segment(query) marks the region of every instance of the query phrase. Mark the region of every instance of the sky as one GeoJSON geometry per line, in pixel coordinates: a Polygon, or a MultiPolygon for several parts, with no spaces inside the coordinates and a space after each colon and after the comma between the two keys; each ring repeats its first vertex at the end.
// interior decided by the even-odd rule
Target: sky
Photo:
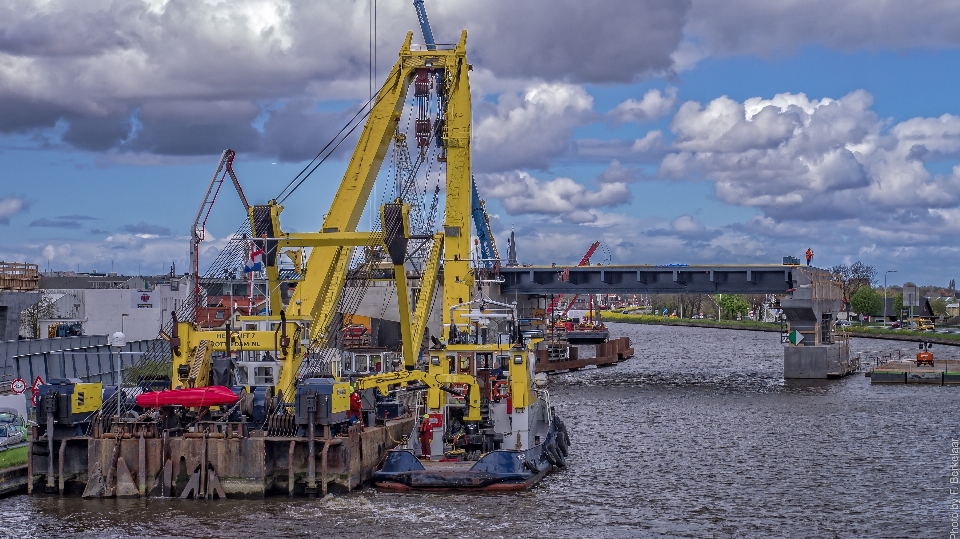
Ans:
{"type": "MultiPolygon", "coordinates": [[[[593,241],[602,241],[594,263],[774,263],[811,249],[820,268],[863,260],[896,285],[906,281],[946,286],[960,259],[960,101],[960,6],[953,0],[780,0],[643,0],[605,1],[425,0],[437,42],[453,43],[466,28],[473,103],[472,163],[502,254],[513,229],[521,263],[575,264],[593,241]]],[[[189,229],[224,148],[237,150],[234,167],[250,201],[262,203],[277,195],[368,99],[371,85],[371,0],[145,0],[9,0],[0,4],[0,260],[33,262],[45,269],[153,274],[187,269],[189,229]]],[[[281,224],[289,231],[318,230],[346,166],[354,135],[286,202],[281,224]]],[[[376,87],[392,65],[407,30],[423,41],[410,0],[376,0],[376,87]]],[[[244,218],[237,196],[227,188],[212,212],[203,249],[208,261],[244,218]]],[[[377,191],[390,182],[385,169],[377,191]]]]}

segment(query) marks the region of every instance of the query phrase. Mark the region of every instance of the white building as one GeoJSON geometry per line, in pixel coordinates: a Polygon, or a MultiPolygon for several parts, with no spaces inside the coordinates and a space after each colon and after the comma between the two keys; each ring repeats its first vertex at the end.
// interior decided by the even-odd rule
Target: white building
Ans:
{"type": "Polygon", "coordinates": [[[41,276],[42,291],[52,300],[54,307],[52,316],[40,319],[41,337],[47,337],[50,325],[81,323],[83,335],[108,335],[122,330],[128,341],[153,339],[158,336],[161,326],[186,299],[189,291],[186,277],[156,276],[131,277],[114,274],[73,274],[65,272],[52,273],[41,276]]]}

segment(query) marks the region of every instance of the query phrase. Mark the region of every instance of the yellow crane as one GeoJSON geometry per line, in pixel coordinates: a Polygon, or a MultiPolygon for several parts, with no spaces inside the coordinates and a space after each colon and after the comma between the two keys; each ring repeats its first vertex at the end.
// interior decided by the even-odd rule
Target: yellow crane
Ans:
{"type": "Polygon", "coordinates": [[[411,50],[412,32],[407,34],[398,59],[378,94],[336,194],[318,233],[285,233],[279,224],[283,207],[275,201],[249,207],[248,214],[253,235],[262,247],[270,311],[263,317],[243,317],[243,322],[258,328],[250,331],[236,327],[229,338],[223,330],[200,330],[188,322],[179,322],[172,345],[174,352],[174,387],[198,386],[208,381],[202,373],[209,372],[212,352],[229,350],[262,351],[281,350],[274,359],[281,365],[274,386],[288,399],[293,395],[307,342],[324,342],[344,289],[352,247],[382,245],[392,254],[398,290],[405,366],[413,369],[431,306],[443,255],[445,298],[467,299],[474,280],[470,268],[469,188],[462,194],[462,185],[470,186],[470,101],[465,30],[455,48],[435,51],[411,50]],[[443,233],[435,234],[416,310],[412,315],[402,253],[409,235],[408,210],[402,203],[384,205],[384,232],[361,232],[356,229],[376,178],[397,127],[407,90],[419,70],[442,70],[447,91],[446,119],[441,131],[447,154],[447,207],[443,233]],[[279,259],[286,248],[311,248],[306,264],[297,259],[303,270],[282,324],[278,312],[281,307],[279,259]],[[287,347],[280,347],[279,332],[288,336],[302,333],[304,343],[287,341],[287,347]]]}

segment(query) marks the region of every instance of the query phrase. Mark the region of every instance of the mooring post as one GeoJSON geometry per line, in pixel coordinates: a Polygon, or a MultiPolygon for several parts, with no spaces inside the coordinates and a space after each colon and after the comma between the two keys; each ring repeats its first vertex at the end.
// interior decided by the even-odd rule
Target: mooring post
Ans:
{"type": "Polygon", "coordinates": [[[27,451],[28,458],[27,461],[27,478],[28,476],[27,489],[28,495],[33,495],[33,444],[34,446],[33,439],[36,433],[36,429],[35,426],[32,430],[33,435],[28,442],[27,451]]]}
{"type": "Polygon", "coordinates": [[[316,492],[316,470],[315,437],[315,427],[313,417],[310,417],[309,432],[308,451],[309,455],[308,460],[308,492],[316,492]]]}
{"type": "Polygon", "coordinates": [[[146,493],[146,473],[145,438],[143,429],[140,429],[138,456],[139,460],[138,463],[139,467],[138,474],[138,489],[140,497],[144,497],[146,493]]]}
{"type": "Polygon", "coordinates": [[[64,493],[65,486],[64,473],[64,465],[66,449],[67,439],[61,440],[58,458],[58,493],[62,496],[64,493]]]}
{"type": "Polygon", "coordinates": [[[200,480],[200,487],[198,495],[195,499],[206,498],[206,494],[207,460],[207,450],[208,430],[205,429],[203,433],[203,439],[201,453],[201,464],[199,480],[200,480]]]}
{"type": "Polygon", "coordinates": [[[161,479],[160,481],[161,485],[160,497],[167,497],[166,486],[166,468],[167,458],[166,454],[168,438],[168,429],[163,429],[161,437],[161,479]]]}
{"type": "Polygon", "coordinates": [[[295,479],[294,458],[294,453],[296,444],[296,440],[291,440],[289,445],[288,456],[288,492],[290,497],[294,496],[295,479]]]}
{"type": "Polygon", "coordinates": [[[50,396],[44,399],[44,410],[47,415],[47,430],[46,430],[48,449],[48,460],[47,473],[46,488],[48,492],[52,492],[56,486],[54,482],[54,421],[53,412],[49,403],[54,402],[50,396]]]}
{"type": "Polygon", "coordinates": [[[330,439],[326,439],[324,442],[324,446],[321,453],[321,490],[322,496],[326,496],[327,492],[328,457],[328,451],[330,447],[330,439]]]}

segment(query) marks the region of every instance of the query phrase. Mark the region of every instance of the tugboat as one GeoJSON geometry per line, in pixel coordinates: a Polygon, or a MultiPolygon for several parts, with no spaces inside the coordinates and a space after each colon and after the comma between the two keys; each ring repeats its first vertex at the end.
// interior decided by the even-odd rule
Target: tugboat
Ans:
{"type": "MultiPolygon", "coordinates": [[[[414,428],[416,438],[403,440],[403,445],[389,452],[371,477],[375,487],[388,490],[483,490],[490,491],[529,489],[552,471],[565,468],[570,442],[566,427],[549,402],[545,374],[534,375],[536,338],[526,342],[518,328],[515,306],[484,299],[454,306],[451,315],[472,321],[474,326],[470,332],[451,331],[451,343],[435,345],[428,353],[429,363],[426,378],[449,378],[452,383],[427,389],[427,400],[414,428]]],[[[356,383],[362,388],[386,386],[394,382],[388,374],[361,379],[356,383]]]]}

